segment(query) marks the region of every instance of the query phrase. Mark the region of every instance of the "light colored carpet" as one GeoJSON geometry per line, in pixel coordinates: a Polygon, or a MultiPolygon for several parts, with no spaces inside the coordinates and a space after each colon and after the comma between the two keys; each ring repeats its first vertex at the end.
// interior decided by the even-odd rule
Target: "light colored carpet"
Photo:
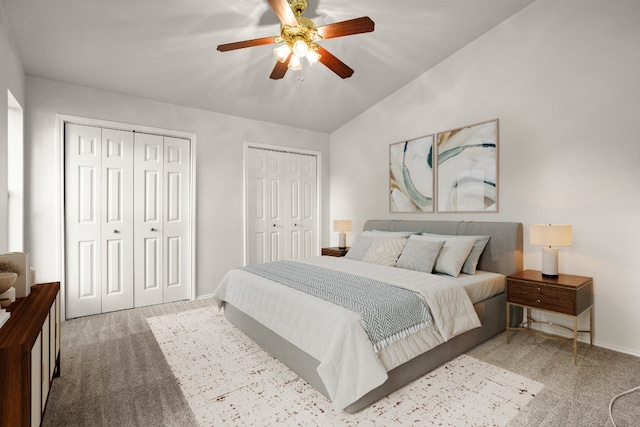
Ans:
{"type": "Polygon", "coordinates": [[[233,326],[212,307],[148,318],[147,321],[198,423],[202,426],[233,425],[341,425],[382,425],[386,426],[415,424],[425,426],[504,426],[543,389],[543,384],[466,355],[459,357],[356,414],[348,414],[334,410],[328,400],[233,326]]]}

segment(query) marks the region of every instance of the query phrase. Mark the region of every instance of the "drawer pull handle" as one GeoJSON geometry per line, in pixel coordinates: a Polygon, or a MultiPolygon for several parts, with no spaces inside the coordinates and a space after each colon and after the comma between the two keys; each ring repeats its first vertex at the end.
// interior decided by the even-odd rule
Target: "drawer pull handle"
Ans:
{"type": "Polygon", "coordinates": [[[541,290],[541,288],[539,287],[535,290],[539,293],[541,290]]]}
{"type": "Polygon", "coordinates": [[[539,300],[538,298],[536,301],[537,304],[540,304],[541,302],[540,298],[539,300]]]}

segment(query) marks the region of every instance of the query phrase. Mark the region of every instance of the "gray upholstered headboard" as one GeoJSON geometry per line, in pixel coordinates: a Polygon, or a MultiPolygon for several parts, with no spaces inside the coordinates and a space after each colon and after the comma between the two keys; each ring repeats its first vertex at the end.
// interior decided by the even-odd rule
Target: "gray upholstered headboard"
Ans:
{"type": "Polygon", "coordinates": [[[521,223],[511,222],[446,221],[412,220],[368,220],[364,226],[364,230],[425,232],[437,234],[460,235],[482,235],[491,237],[478,263],[478,269],[486,271],[496,272],[507,275],[523,270],[523,227],[521,223]]]}

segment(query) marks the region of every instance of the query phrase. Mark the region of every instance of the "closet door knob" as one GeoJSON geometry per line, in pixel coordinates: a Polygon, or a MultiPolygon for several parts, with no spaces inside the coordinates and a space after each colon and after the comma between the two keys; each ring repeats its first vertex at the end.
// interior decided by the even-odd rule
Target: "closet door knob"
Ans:
{"type": "Polygon", "coordinates": [[[120,231],[116,229],[115,230],[114,228],[113,233],[116,234],[120,233],[120,231]]]}
{"type": "Polygon", "coordinates": [[[151,231],[154,232],[159,231],[155,228],[151,228],[151,231]]]}

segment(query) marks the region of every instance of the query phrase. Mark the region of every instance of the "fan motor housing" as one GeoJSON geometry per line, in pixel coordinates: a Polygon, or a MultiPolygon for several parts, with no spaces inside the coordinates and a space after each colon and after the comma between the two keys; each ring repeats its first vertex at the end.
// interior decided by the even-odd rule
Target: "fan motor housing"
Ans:
{"type": "Polygon", "coordinates": [[[303,14],[306,11],[308,4],[307,0],[287,0],[290,5],[293,11],[296,16],[303,14]]]}

